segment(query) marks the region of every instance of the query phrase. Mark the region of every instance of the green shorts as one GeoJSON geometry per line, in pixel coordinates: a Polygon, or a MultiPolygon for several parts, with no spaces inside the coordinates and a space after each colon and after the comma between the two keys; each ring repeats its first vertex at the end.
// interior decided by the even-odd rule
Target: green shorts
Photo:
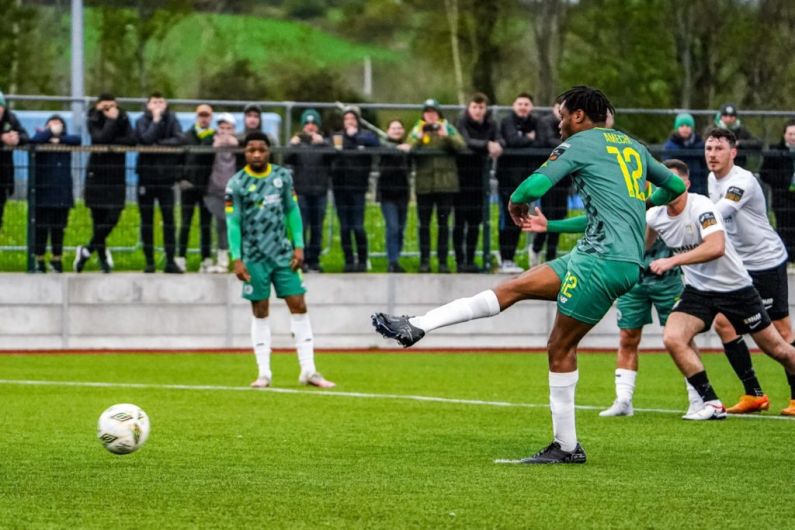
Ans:
{"type": "Polygon", "coordinates": [[[639,329],[648,324],[652,323],[652,305],[656,308],[659,324],[664,326],[671,311],[680,297],[683,287],[683,283],[680,274],[672,274],[663,278],[645,277],[628,292],[617,300],[617,320],[619,329],[639,329]]]}
{"type": "Polygon", "coordinates": [[[557,299],[557,306],[560,313],[585,323],[595,325],[604,317],[616,299],[631,289],[639,279],[641,268],[636,263],[607,260],[575,250],[569,254],[547,263],[561,280],[561,287],[557,299]]]}
{"type": "Polygon", "coordinates": [[[243,298],[253,301],[269,300],[271,289],[271,282],[274,286],[277,298],[282,298],[295,295],[303,295],[306,291],[300,271],[294,271],[288,266],[275,266],[269,263],[257,262],[244,262],[251,277],[249,281],[244,283],[242,293],[243,298]]]}

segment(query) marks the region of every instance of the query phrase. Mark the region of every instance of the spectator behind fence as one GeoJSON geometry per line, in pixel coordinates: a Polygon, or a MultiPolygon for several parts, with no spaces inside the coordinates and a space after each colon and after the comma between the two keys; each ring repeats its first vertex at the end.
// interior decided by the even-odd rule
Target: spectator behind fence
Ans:
{"type": "MultiPolygon", "coordinates": [[[[237,135],[239,145],[243,146],[246,135],[253,132],[263,132],[262,110],[259,104],[251,103],[245,106],[243,110],[244,115],[242,132],[237,135]]],[[[238,170],[242,169],[245,165],[245,158],[243,153],[239,153],[237,157],[237,166],[238,170]]],[[[278,139],[271,135],[266,133],[269,139],[271,146],[279,146],[278,139]]]]}
{"type": "Polygon", "coordinates": [[[367,147],[379,147],[378,138],[370,130],[363,130],[360,121],[359,109],[348,107],[343,111],[343,130],[334,135],[338,137],[342,135],[342,150],[332,165],[332,183],[335,206],[340,224],[340,235],[344,259],[344,272],[366,272],[368,261],[368,248],[367,235],[364,228],[365,204],[365,195],[368,189],[372,162],[372,157],[358,154],[351,154],[352,151],[358,151],[367,147]],[[356,252],[354,255],[353,244],[355,238],[356,252]]]}
{"type": "MultiPolygon", "coordinates": [[[[146,263],[144,273],[155,273],[153,222],[154,222],[154,202],[159,203],[163,226],[163,239],[166,257],[164,273],[179,273],[183,271],[175,264],[174,187],[175,183],[181,175],[178,166],[180,155],[168,153],[140,153],[137,160],[138,184],[138,198],[141,221],[141,237],[146,263]]],[[[154,92],[148,98],[144,113],[136,122],[136,141],[143,146],[154,146],[173,147],[182,144],[181,127],[175,114],[168,109],[167,102],[159,92],[154,92]]]]}
{"type": "MultiPolygon", "coordinates": [[[[488,97],[482,93],[475,93],[470,99],[465,110],[458,119],[457,127],[471,153],[458,154],[457,161],[460,191],[454,197],[454,220],[453,243],[458,272],[479,272],[480,268],[474,262],[484,210],[484,201],[488,201],[488,170],[502,153],[501,139],[498,126],[491,116],[491,111],[487,109],[489,102],[488,97]]],[[[484,262],[484,268],[489,263],[484,262]]]]}
{"type": "Polygon", "coordinates": [[[14,174],[13,153],[11,149],[28,143],[28,134],[17,118],[15,114],[8,109],[4,95],[0,91],[0,229],[3,225],[4,208],[7,200],[14,192],[14,174]]]}
{"type": "MultiPolygon", "coordinates": [[[[51,151],[43,149],[30,154],[34,161],[35,194],[33,198],[34,210],[34,252],[37,272],[46,272],[45,257],[47,241],[49,236],[51,247],[51,256],[50,265],[53,271],[59,273],[63,272],[63,263],[62,259],[64,234],[68,221],[69,211],[74,206],[71,151],[51,151]]],[[[75,146],[81,143],[81,136],[68,134],[65,121],[56,113],[48,119],[44,128],[37,130],[30,142],[34,144],[75,146]]]]}
{"type": "MultiPolygon", "coordinates": [[[[532,172],[537,157],[524,153],[504,153],[499,162],[497,174],[500,204],[499,239],[501,261],[500,272],[512,274],[523,272],[515,263],[515,253],[522,230],[511,219],[507,209],[511,194],[532,172]]],[[[528,92],[522,92],[517,95],[512,105],[512,109],[500,124],[500,134],[506,148],[512,150],[542,147],[544,143],[540,123],[533,114],[533,98],[528,92]]]]}
{"type": "Polygon", "coordinates": [[[795,120],[791,119],[785,124],[781,141],[777,144],[769,146],[770,152],[765,155],[760,172],[761,179],[771,187],[772,195],[772,207],[776,220],[776,228],[787,249],[789,262],[795,262],[795,157],[795,120]]]}
{"type": "Polygon", "coordinates": [[[561,119],[560,112],[560,103],[555,101],[550,112],[540,117],[538,121],[538,131],[540,144],[545,147],[556,147],[562,142],[559,127],[561,119]]]}
{"type": "Polygon", "coordinates": [[[330,168],[332,157],[327,140],[320,131],[321,117],[316,109],[306,109],[302,114],[300,120],[302,129],[289,140],[290,148],[285,158],[285,163],[293,168],[294,184],[303,223],[305,251],[304,271],[321,272],[320,257],[322,249],[323,225],[326,213],[330,180],[330,168]]]}
{"type": "MultiPolygon", "coordinates": [[[[736,104],[731,103],[724,103],[720,108],[714,119],[714,126],[718,128],[730,130],[737,137],[737,150],[746,150],[761,149],[763,145],[762,140],[755,137],[747,128],[742,125],[741,121],[738,117],[736,104]]],[[[748,158],[744,155],[740,155],[735,158],[735,164],[745,168],[748,158]]],[[[703,134],[708,137],[708,131],[703,134]]]]}
{"type": "Polygon", "coordinates": [[[692,115],[688,113],[680,113],[675,117],[672,134],[664,145],[663,159],[679,159],[686,163],[690,170],[690,180],[691,186],[688,192],[707,195],[707,171],[704,153],[704,143],[702,139],[695,131],[695,121],[692,115]],[[692,155],[681,152],[684,150],[693,150],[692,155]]]}
{"type": "Polygon", "coordinates": [[[449,273],[447,260],[449,244],[449,216],[452,210],[454,194],[460,191],[456,160],[452,155],[464,149],[466,144],[457,129],[444,118],[438,101],[430,98],[424,102],[421,119],[414,125],[407,140],[413,151],[440,150],[447,154],[419,155],[416,160],[416,172],[415,189],[418,214],[420,257],[419,272],[430,272],[430,229],[431,219],[435,206],[437,223],[437,240],[438,272],[449,273]]]}
{"type": "MultiPolygon", "coordinates": [[[[181,220],[178,245],[178,255],[175,262],[182,272],[186,271],[186,258],[191,226],[195,210],[199,211],[201,265],[199,271],[207,274],[213,266],[211,255],[211,246],[212,240],[211,231],[212,215],[203,202],[215,158],[215,153],[188,150],[185,154],[179,187],[181,191],[181,220]]],[[[196,117],[194,125],[181,136],[186,146],[212,147],[215,131],[212,127],[213,109],[209,104],[199,104],[196,109],[196,117]]]]}
{"type": "Polygon", "coordinates": [[[395,152],[380,155],[380,168],[377,189],[377,199],[380,204],[386,227],[385,234],[388,263],[388,273],[401,273],[405,272],[399,261],[403,245],[409,197],[409,184],[408,180],[409,166],[406,153],[410,151],[411,146],[404,142],[405,129],[402,121],[395,119],[390,121],[386,132],[388,137],[381,143],[385,147],[395,152]]]}
{"type": "MultiPolygon", "coordinates": [[[[86,175],[84,196],[86,206],[90,209],[92,220],[92,236],[87,245],[77,247],[73,267],[76,273],[82,272],[92,253],[96,250],[102,272],[111,273],[113,263],[110,251],[106,246],[106,239],[118,223],[126,202],[126,152],[109,152],[92,152],[89,158],[86,175]]],[[[127,146],[135,144],[135,137],[127,112],[118,107],[113,95],[105,93],[99,96],[95,106],[88,112],[88,131],[93,145],[112,145],[127,146]]]]}
{"type": "Polygon", "coordinates": [[[204,201],[205,205],[215,219],[217,232],[218,246],[215,265],[211,266],[207,272],[220,273],[227,273],[229,268],[229,250],[224,203],[225,190],[228,182],[237,170],[236,154],[232,151],[239,146],[239,142],[235,134],[236,120],[230,113],[221,113],[217,119],[217,128],[213,140],[213,145],[216,149],[210,177],[204,201]]]}

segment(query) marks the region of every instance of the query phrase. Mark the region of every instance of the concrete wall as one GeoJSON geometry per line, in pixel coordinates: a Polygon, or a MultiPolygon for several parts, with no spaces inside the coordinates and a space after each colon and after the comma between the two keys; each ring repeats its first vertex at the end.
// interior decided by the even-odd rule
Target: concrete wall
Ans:
{"type": "MultiPolygon", "coordinates": [[[[0,274],[0,349],[60,349],[149,348],[154,349],[249,348],[250,307],[240,296],[241,284],[231,275],[180,275],[115,273],[110,275],[96,274],[0,274]]],[[[369,315],[376,311],[404,314],[419,314],[452,299],[474,294],[497,284],[505,276],[472,274],[466,275],[309,274],[305,276],[308,306],[318,348],[394,348],[397,344],[382,339],[372,331],[369,315]]],[[[433,348],[543,348],[555,314],[555,304],[528,300],[500,315],[438,330],[423,339],[421,346],[433,348]]],[[[617,345],[615,309],[584,339],[583,346],[614,349],[617,345]]],[[[275,347],[291,347],[289,315],[283,302],[272,297],[271,320],[275,347]]],[[[642,348],[662,347],[660,326],[654,324],[646,328],[642,348]]],[[[703,347],[720,347],[717,337],[711,332],[701,336],[698,343],[703,347]]]]}

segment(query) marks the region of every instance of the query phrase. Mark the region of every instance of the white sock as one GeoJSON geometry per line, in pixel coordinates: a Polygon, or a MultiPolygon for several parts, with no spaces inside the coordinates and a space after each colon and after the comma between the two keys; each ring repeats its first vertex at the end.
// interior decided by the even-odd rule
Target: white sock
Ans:
{"type": "Polygon", "coordinates": [[[704,403],[700,395],[696,389],[687,381],[687,377],[685,380],[686,389],[688,396],[688,400],[691,408],[698,410],[698,409],[703,408],[704,403]]]}
{"type": "Polygon", "coordinates": [[[428,332],[441,327],[468,321],[474,319],[494,316],[500,313],[500,307],[495,293],[491,290],[486,290],[472,297],[457,299],[447,304],[436,308],[421,316],[412,317],[409,322],[416,327],[428,332]]]}
{"type": "Polygon", "coordinates": [[[314,355],[313,336],[310,321],[307,313],[302,314],[291,314],[291,322],[290,327],[295,341],[297,354],[302,374],[314,374],[316,371],[314,360],[314,355]]]}
{"type": "Polygon", "coordinates": [[[252,342],[260,378],[265,377],[271,380],[272,376],[270,366],[271,344],[271,332],[268,318],[259,318],[253,317],[251,325],[251,334],[252,342]]]}
{"type": "Polygon", "coordinates": [[[636,381],[637,371],[619,368],[615,370],[615,384],[617,400],[630,403],[632,402],[636,381]]]}
{"type": "Polygon", "coordinates": [[[577,444],[575,421],[575,392],[578,379],[578,370],[572,372],[564,373],[549,372],[550,400],[550,408],[552,416],[554,440],[560,444],[562,450],[572,452],[577,444]]]}

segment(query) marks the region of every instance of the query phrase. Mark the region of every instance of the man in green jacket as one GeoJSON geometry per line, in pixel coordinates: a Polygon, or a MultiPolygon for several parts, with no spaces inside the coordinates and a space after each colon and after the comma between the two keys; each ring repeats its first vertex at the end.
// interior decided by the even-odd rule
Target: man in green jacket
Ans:
{"type": "Polygon", "coordinates": [[[464,149],[465,143],[457,129],[444,118],[439,103],[434,99],[429,99],[424,102],[422,117],[413,127],[407,140],[413,152],[429,151],[416,159],[416,180],[415,185],[419,225],[420,263],[420,272],[430,272],[430,224],[434,206],[436,210],[438,230],[437,246],[438,272],[449,273],[447,261],[449,242],[449,217],[452,209],[454,194],[459,191],[459,182],[454,154],[464,149]]]}

